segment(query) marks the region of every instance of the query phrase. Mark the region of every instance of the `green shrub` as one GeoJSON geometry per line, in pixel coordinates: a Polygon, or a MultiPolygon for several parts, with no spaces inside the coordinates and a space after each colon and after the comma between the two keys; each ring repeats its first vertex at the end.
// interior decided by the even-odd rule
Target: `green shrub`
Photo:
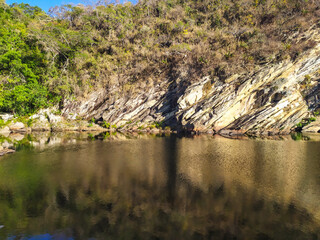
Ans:
{"type": "Polygon", "coordinates": [[[154,122],[154,124],[150,126],[154,126],[156,128],[161,129],[163,125],[163,121],[159,122],[155,121],[157,122],[154,122]]]}
{"type": "Polygon", "coordinates": [[[48,93],[47,89],[43,86],[36,83],[31,83],[26,85],[18,85],[11,88],[4,88],[0,93],[2,93],[0,96],[0,111],[8,112],[12,112],[19,115],[24,115],[32,113],[41,108],[48,107],[50,104],[47,99],[48,93]]]}
{"type": "Polygon", "coordinates": [[[1,117],[0,119],[0,128],[1,128],[6,125],[5,122],[1,117]]]}
{"type": "Polygon", "coordinates": [[[95,124],[95,119],[93,117],[90,121],[88,126],[91,127],[93,127],[94,122],[95,124]]]}
{"type": "Polygon", "coordinates": [[[105,121],[103,121],[103,127],[109,129],[110,127],[110,123],[109,123],[105,121]]]}

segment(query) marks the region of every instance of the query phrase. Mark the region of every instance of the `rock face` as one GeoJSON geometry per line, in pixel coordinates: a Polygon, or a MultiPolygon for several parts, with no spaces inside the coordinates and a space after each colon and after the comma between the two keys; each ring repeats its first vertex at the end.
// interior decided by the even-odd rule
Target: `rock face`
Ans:
{"type": "Polygon", "coordinates": [[[64,116],[74,119],[78,117],[89,119],[93,118],[102,120],[118,126],[130,125],[135,126],[146,126],[158,122],[175,129],[184,129],[202,131],[214,130],[224,135],[248,133],[257,134],[280,134],[289,133],[298,122],[320,107],[320,86],[318,81],[320,77],[320,43],[314,48],[306,52],[294,62],[288,60],[275,64],[266,65],[255,72],[233,76],[224,82],[206,77],[196,83],[189,85],[190,79],[183,75],[166,82],[162,82],[155,86],[142,88],[131,94],[122,94],[116,86],[112,89],[102,90],[92,93],[87,99],[66,103],[63,112],[64,116]]]}

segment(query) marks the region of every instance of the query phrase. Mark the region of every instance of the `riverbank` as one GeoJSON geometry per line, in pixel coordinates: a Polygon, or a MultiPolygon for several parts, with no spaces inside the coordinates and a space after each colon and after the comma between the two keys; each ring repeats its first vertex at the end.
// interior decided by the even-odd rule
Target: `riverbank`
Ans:
{"type": "Polygon", "coordinates": [[[201,134],[214,135],[218,135],[229,138],[254,138],[285,139],[302,132],[304,135],[298,135],[292,138],[295,140],[309,140],[304,137],[305,134],[314,134],[314,136],[320,135],[320,117],[304,118],[300,123],[292,127],[290,131],[282,131],[279,129],[259,129],[248,131],[244,131],[240,129],[223,129],[219,130],[213,129],[197,129],[185,127],[177,128],[172,128],[169,126],[164,126],[162,122],[152,122],[147,123],[127,121],[118,126],[114,123],[110,123],[97,119],[93,118],[89,121],[80,118],[75,119],[67,118],[58,112],[55,108],[41,110],[37,113],[30,116],[19,117],[6,113],[0,114],[1,123],[0,128],[0,156],[14,152],[17,146],[27,145],[35,138],[36,139],[41,136],[39,141],[43,143],[49,142],[50,136],[69,135],[76,139],[80,136],[85,139],[90,138],[107,138],[111,136],[120,136],[148,134],[152,135],[173,134],[178,134],[181,136],[195,136],[201,134]]]}
{"type": "Polygon", "coordinates": [[[78,118],[73,119],[70,116],[66,117],[61,114],[57,114],[58,111],[54,108],[41,110],[37,113],[30,116],[14,116],[13,114],[5,113],[0,114],[0,134],[5,136],[11,133],[51,132],[67,132],[71,131],[88,132],[98,131],[103,132],[107,131],[112,132],[116,131],[123,132],[136,132],[159,133],[197,133],[218,134],[224,136],[238,136],[242,135],[261,136],[287,135],[293,132],[297,132],[320,133],[320,117],[303,118],[298,124],[290,127],[290,130],[286,131],[276,128],[270,129],[258,128],[247,131],[240,128],[227,128],[221,129],[217,128],[197,128],[188,125],[184,126],[169,126],[164,124],[164,122],[145,122],[128,120],[120,125],[116,125],[116,123],[111,123],[98,119],[93,118],[89,121],[84,119],[78,118]]]}
{"type": "Polygon", "coordinates": [[[0,134],[0,156],[1,156],[19,151],[26,148],[29,149],[37,148],[44,149],[49,147],[53,147],[61,145],[65,146],[74,144],[75,143],[84,143],[88,141],[128,141],[128,140],[145,138],[147,139],[173,135],[182,138],[195,138],[208,137],[214,139],[220,138],[221,139],[227,138],[237,140],[262,140],[285,141],[320,141],[320,134],[316,133],[293,133],[289,135],[262,135],[258,136],[240,135],[225,135],[225,136],[217,134],[202,133],[190,132],[178,132],[170,131],[172,132],[156,130],[150,131],[145,130],[137,131],[109,131],[105,130],[103,131],[73,131],[55,132],[45,131],[23,132],[13,132],[6,135],[0,134]]]}
{"type": "Polygon", "coordinates": [[[15,117],[14,115],[6,113],[0,114],[0,135],[6,136],[12,133],[51,132],[67,132],[71,131],[88,132],[98,131],[101,132],[112,132],[116,131],[123,132],[135,132],[158,133],[197,133],[218,134],[224,136],[239,136],[243,135],[256,136],[263,136],[286,135],[296,132],[315,133],[320,133],[320,117],[303,118],[296,126],[292,126],[287,132],[277,128],[271,129],[255,129],[248,131],[243,130],[239,128],[221,129],[207,128],[209,129],[193,128],[189,126],[172,127],[163,125],[163,122],[151,122],[147,123],[127,121],[118,126],[115,124],[92,118],[91,120],[64,118],[66,117],[53,113],[58,110],[52,109],[44,109],[33,115],[21,117],[15,117]]]}

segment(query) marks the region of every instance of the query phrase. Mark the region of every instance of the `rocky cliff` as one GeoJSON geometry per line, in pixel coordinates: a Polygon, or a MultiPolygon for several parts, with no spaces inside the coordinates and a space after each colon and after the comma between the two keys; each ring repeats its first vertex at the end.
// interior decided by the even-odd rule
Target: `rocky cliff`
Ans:
{"type": "Polygon", "coordinates": [[[80,118],[101,120],[125,128],[147,127],[156,123],[179,130],[183,129],[201,131],[216,131],[223,135],[248,133],[257,134],[287,134],[304,118],[310,117],[312,113],[317,112],[320,104],[319,98],[320,94],[319,86],[320,74],[320,49],[318,28],[314,28],[300,37],[307,38],[318,43],[315,47],[301,54],[295,61],[285,60],[275,64],[270,64],[258,67],[254,71],[236,75],[222,81],[209,76],[204,78],[200,81],[192,84],[188,76],[181,71],[180,75],[148,87],[147,83],[131,93],[125,94],[119,90],[120,87],[116,85],[112,88],[104,89],[94,92],[85,99],[66,103],[62,113],[66,118],[73,119],[80,118]]]}

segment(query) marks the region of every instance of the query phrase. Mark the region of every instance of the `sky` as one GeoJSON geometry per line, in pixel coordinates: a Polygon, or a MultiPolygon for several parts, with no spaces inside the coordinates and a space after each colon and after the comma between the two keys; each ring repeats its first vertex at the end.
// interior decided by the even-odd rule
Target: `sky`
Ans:
{"type": "MultiPolygon", "coordinates": [[[[71,3],[76,4],[81,3],[86,5],[91,3],[95,1],[93,0],[6,0],[6,3],[10,5],[10,4],[15,3],[26,3],[32,6],[37,6],[41,8],[45,11],[46,11],[47,13],[51,6],[52,7],[71,3]]],[[[138,1],[136,0],[130,0],[130,2],[135,3],[138,1]]]]}

